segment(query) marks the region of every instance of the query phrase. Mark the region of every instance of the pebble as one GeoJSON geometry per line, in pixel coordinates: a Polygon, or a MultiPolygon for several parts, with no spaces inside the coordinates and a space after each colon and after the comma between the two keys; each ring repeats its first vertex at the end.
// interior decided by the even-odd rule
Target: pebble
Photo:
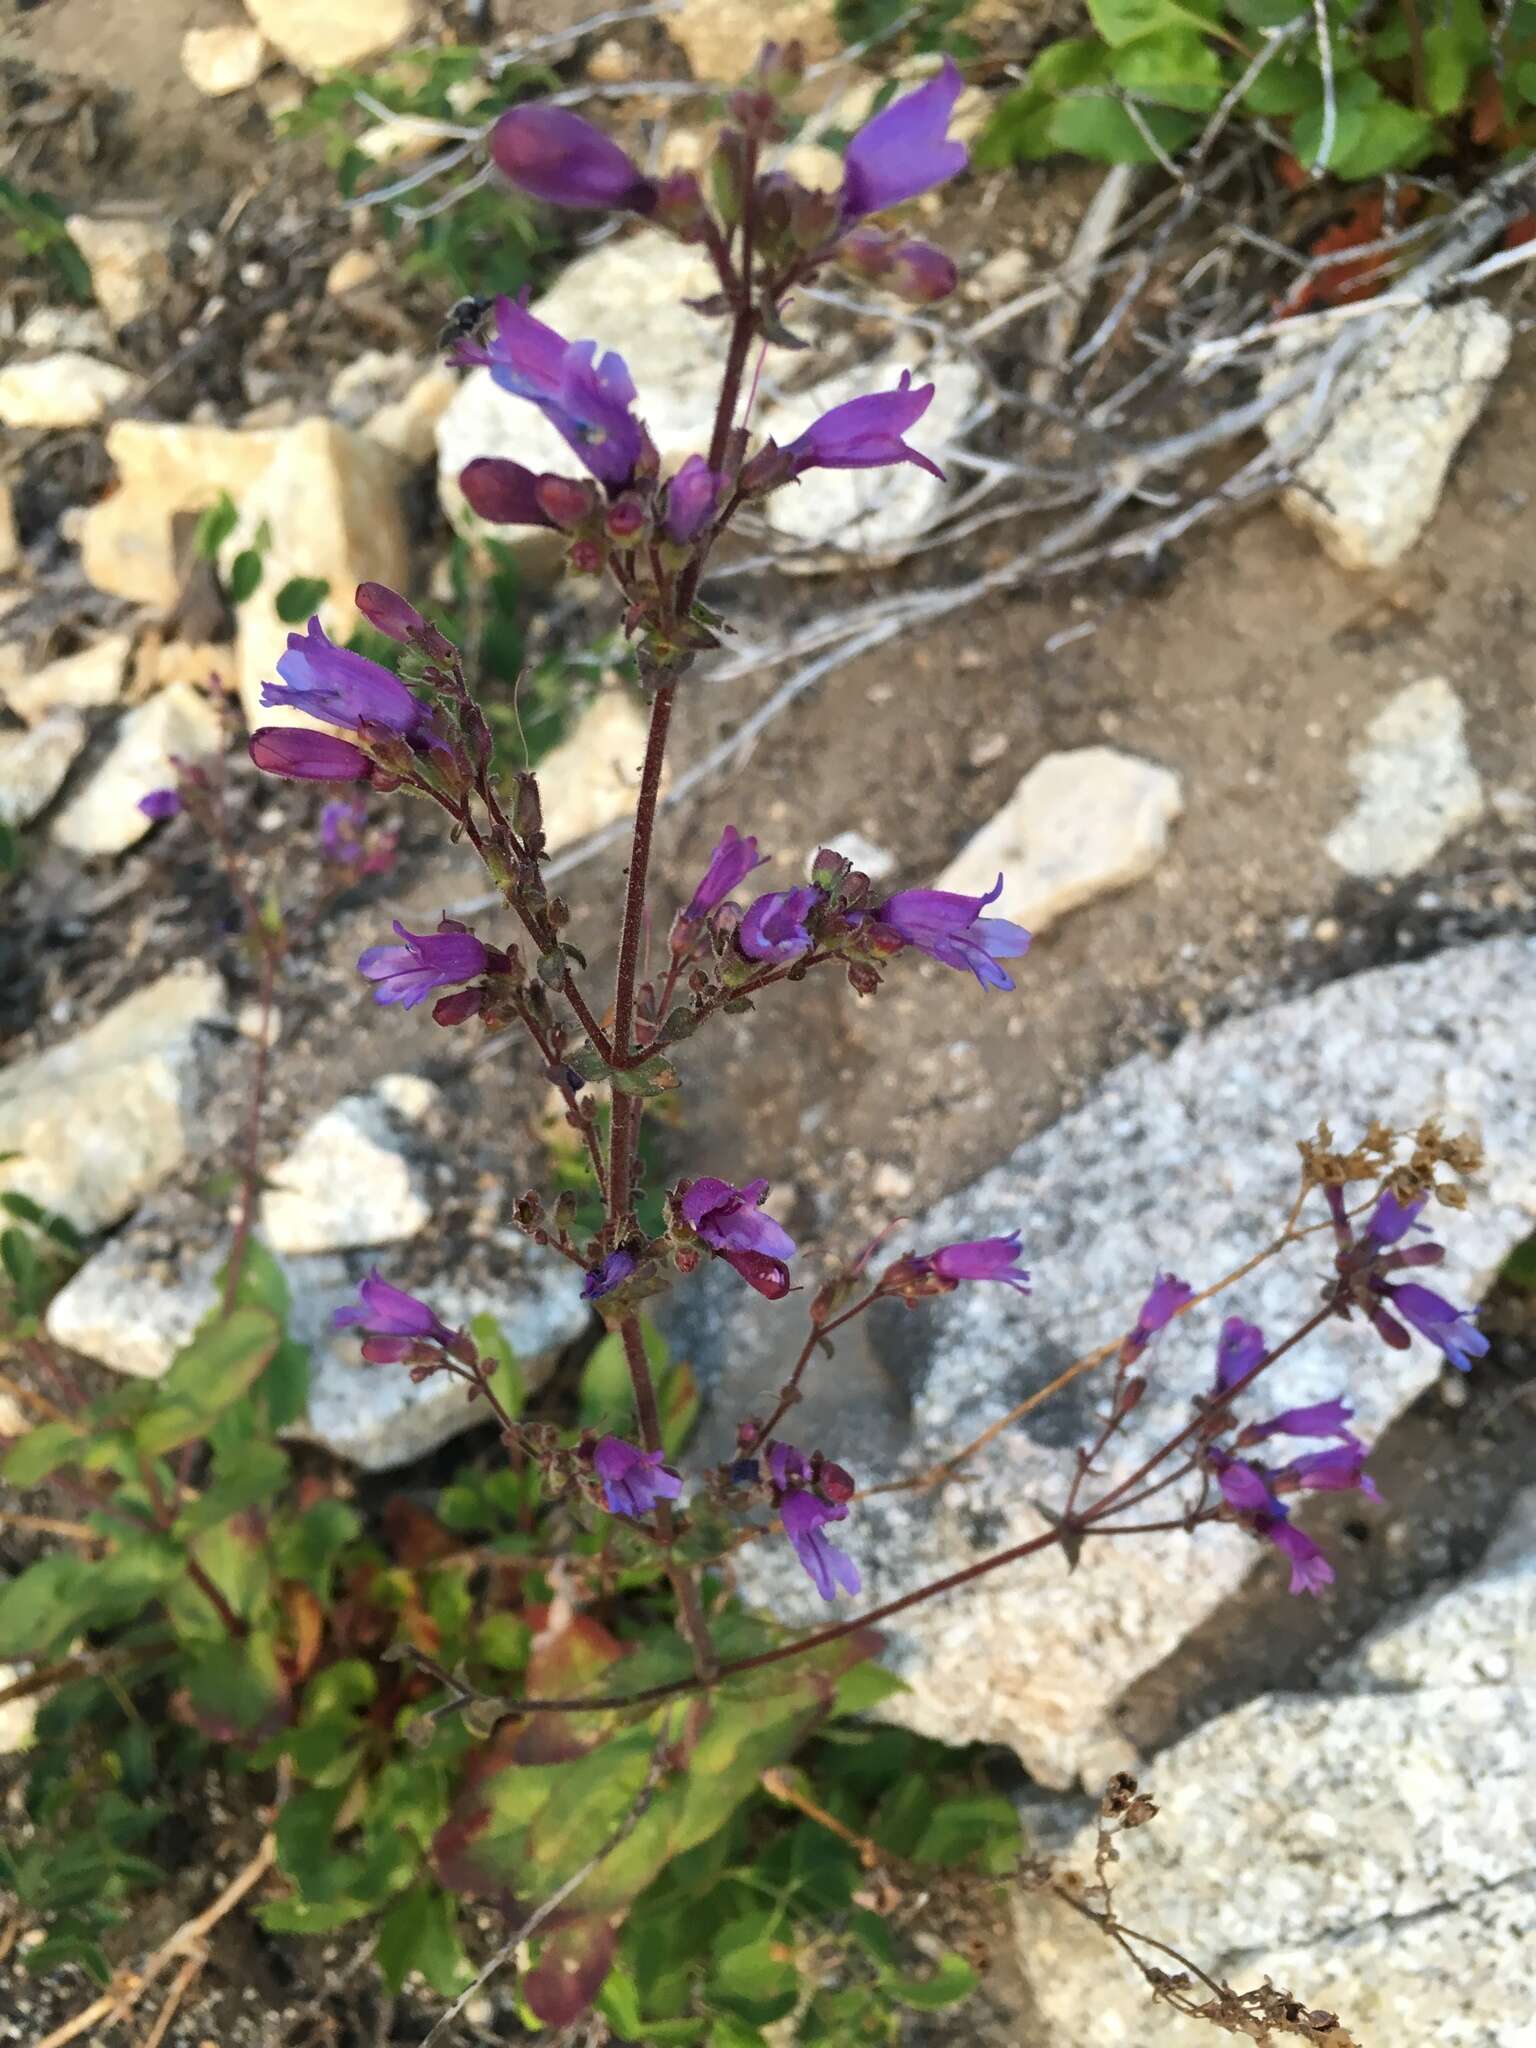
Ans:
{"type": "Polygon", "coordinates": [[[48,663],[34,671],[0,683],[0,693],[10,710],[30,724],[62,709],[81,711],[99,709],[119,699],[132,643],[130,634],[108,634],[88,648],[48,663]]]}
{"type": "Polygon", "coordinates": [[[251,23],[188,29],[181,44],[181,66],[195,88],[207,97],[218,98],[253,86],[267,63],[267,49],[260,30],[251,23]]]}
{"type": "Polygon", "coordinates": [[[86,741],[86,722],[75,712],[59,709],[28,730],[0,730],[0,823],[11,828],[28,823],[49,806],[86,741]]]}
{"type": "Polygon", "coordinates": [[[1349,765],[1360,790],[1355,807],[1326,840],[1327,854],[1348,872],[1362,879],[1402,878],[1424,867],[1449,840],[1478,821],[1486,807],[1482,784],[1466,746],[1464,706],[1448,681],[1438,676],[1421,680],[1400,691],[1366,728],[1366,743],[1351,756],[1349,765]]]}
{"type": "Polygon", "coordinates": [[[111,408],[125,401],[135,388],[135,379],[127,370],[74,350],[63,350],[40,359],[13,363],[0,370],[0,423],[15,429],[57,430],[89,426],[100,420],[111,408]]]}
{"type": "Polygon", "coordinates": [[[246,0],[247,10],[262,35],[298,70],[316,78],[381,55],[415,31],[421,18],[420,0],[246,0]]]}
{"type": "Polygon", "coordinates": [[[163,302],[171,281],[169,225],[163,221],[78,214],[68,218],[68,231],[89,267],[93,294],[111,324],[120,330],[163,302]]]}

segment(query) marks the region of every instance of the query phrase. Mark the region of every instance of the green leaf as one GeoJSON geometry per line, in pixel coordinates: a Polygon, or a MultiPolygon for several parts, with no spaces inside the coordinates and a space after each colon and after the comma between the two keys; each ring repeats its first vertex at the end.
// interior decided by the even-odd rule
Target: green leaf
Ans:
{"type": "Polygon", "coordinates": [[[15,1443],[6,1455],[0,1470],[8,1484],[21,1489],[34,1487],[76,1456],[83,1439],[80,1431],[70,1423],[60,1421],[43,1424],[33,1429],[15,1443]]]}
{"type": "Polygon", "coordinates": [[[589,1081],[608,1083],[616,1092],[645,1099],[677,1089],[682,1083],[675,1069],[662,1055],[656,1055],[635,1068],[620,1070],[610,1067],[592,1045],[586,1044],[572,1055],[569,1063],[589,1081]]]}
{"type": "Polygon", "coordinates": [[[315,577],[293,577],[284,584],[275,597],[274,608],[280,621],[289,625],[304,624],[328,595],[330,586],[327,579],[315,577]]]}
{"type": "Polygon", "coordinates": [[[200,560],[211,563],[215,562],[224,544],[234,531],[238,518],[236,506],[228,493],[221,491],[217,500],[200,515],[194,534],[194,549],[200,560]]]}
{"type": "Polygon", "coordinates": [[[261,554],[252,547],[238,552],[231,565],[228,578],[228,595],[231,603],[237,606],[244,603],[252,596],[262,580],[263,562],[261,554]]]}
{"type": "Polygon", "coordinates": [[[493,1357],[497,1362],[490,1381],[491,1390],[511,1417],[516,1418],[521,1414],[527,1398],[526,1382],[511,1346],[495,1317],[486,1311],[471,1318],[469,1330],[482,1355],[493,1357]]]}
{"type": "Polygon", "coordinates": [[[186,1666],[186,1691],[199,1729],[211,1739],[228,1742],[269,1735],[282,1723],[289,1694],[279,1666],[274,1638],[265,1631],[253,1631],[243,1639],[226,1639],[204,1646],[186,1666]]]}
{"type": "Polygon", "coordinates": [[[302,1896],[318,1900],[328,1897],[326,1876],[336,1859],[334,1841],[336,1822],[349,1788],[345,1785],[327,1788],[311,1788],[290,1795],[283,1803],[274,1827],[279,1868],[296,1883],[302,1896]]]}
{"type": "Polygon", "coordinates": [[[1170,28],[1208,29],[1220,16],[1222,0],[1145,0],[1088,0],[1089,14],[1107,43],[1116,47],[1170,28]]]}
{"type": "MultiPolygon", "coordinates": [[[[580,1425],[619,1431],[628,1426],[634,1415],[633,1387],[620,1334],[614,1331],[607,1333],[594,1348],[582,1370],[580,1385],[580,1425]]],[[[669,1351],[665,1340],[649,1317],[641,1317],[642,1346],[654,1380],[659,1380],[668,1365],[669,1351]]]]}
{"type": "Polygon", "coordinates": [[[1225,87],[1222,66],[1216,52],[1195,31],[1185,28],[1171,28],[1117,50],[1110,68],[1116,82],[1138,96],[1190,112],[1211,112],[1219,103],[1225,87]]]}
{"type": "Polygon", "coordinates": [[[833,1711],[834,1718],[866,1713],[892,1695],[908,1690],[906,1683],[873,1661],[867,1661],[854,1666],[838,1680],[833,1711]]]}
{"type": "Polygon", "coordinates": [[[1010,1801],[998,1795],[940,1800],[932,1809],[931,1816],[912,1853],[915,1862],[953,1867],[969,1863],[986,1852],[1005,1848],[1011,1858],[1019,1843],[1019,1819],[1010,1801]]]}
{"type": "Polygon", "coordinates": [[[1152,106],[1139,109],[1142,124],[1140,128],[1121,102],[1104,95],[1087,95],[1062,101],[1052,110],[1048,131],[1052,147],[1107,163],[1156,163],[1158,147],[1165,156],[1173,156],[1198,134],[1201,123],[1193,116],[1152,106]]]}
{"type": "Polygon", "coordinates": [[[216,1459],[213,1483],[198,1499],[178,1515],[173,1532],[184,1541],[213,1527],[248,1508],[275,1500],[288,1480],[291,1468],[289,1457],[276,1446],[257,1439],[244,1441],[237,1455],[216,1459]]]}
{"type": "Polygon", "coordinates": [[[976,1973],[968,1963],[957,1954],[949,1953],[942,1957],[933,1974],[923,1979],[892,1974],[881,1978],[882,1988],[901,2004],[919,2010],[937,2010],[957,2003],[969,1996],[977,1986],[976,1973]]]}
{"type": "Polygon", "coordinates": [[[456,1932],[456,1904],[437,1886],[424,1880],[396,1900],[382,1920],[375,1957],[390,1993],[398,1994],[409,1972],[418,1970],[438,1997],[449,1998],[462,1989],[473,1973],[456,1932]]]}
{"type": "Polygon", "coordinates": [[[497,1612],[488,1617],[481,1626],[475,1638],[476,1654],[485,1662],[500,1670],[521,1669],[526,1663],[532,1639],[532,1632],[527,1622],[517,1615],[497,1612]]]}
{"type": "Polygon", "coordinates": [[[283,1338],[280,1325],[268,1309],[241,1306],[226,1317],[207,1322],[176,1356],[156,1391],[155,1402],[136,1427],[137,1446],[148,1455],[160,1455],[204,1435],[218,1416],[249,1390],[274,1357],[283,1338]]]}
{"type": "Polygon", "coordinates": [[[148,1530],[123,1535],[118,1549],[93,1562],[69,1553],[45,1557],[0,1588],[0,1660],[43,1656],[84,1629],[109,1626],[133,1619],[163,1590],[180,1576],[183,1566],[175,1547],[148,1530]]]}
{"type": "Polygon", "coordinates": [[[1283,59],[1277,59],[1265,67],[1252,82],[1243,96],[1241,104],[1248,111],[1265,118],[1295,116],[1320,101],[1323,89],[1321,75],[1313,63],[1304,59],[1288,63],[1283,59]]]}
{"type": "Polygon", "coordinates": [[[328,1598],[331,1574],[342,1552],[360,1536],[362,1524],[358,1513],[344,1501],[324,1498],[273,1530],[274,1562],[279,1575],[300,1581],[322,1598],[328,1598]]]}
{"type": "Polygon", "coordinates": [[[697,1382],[690,1366],[683,1360],[666,1369],[658,1388],[659,1421],[663,1448],[670,1457],[681,1451],[695,1425],[701,1404],[697,1382]]]}
{"type": "Polygon", "coordinates": [[[84,1246],[81,1234],[65,1217],[46,1208],[19,1190],[10,1190],[0,1195],[0,1203],[10,1215],[35,1226],[68,1250],[79,1251],[84,1246]]]}
{"type": "Polygon", "coordinates": [[[1474,58],[1454,26],[1435,22],[1425,31],[1423,41],[1425,96],[1430,110],[1437,115],[1446,115],[1458,109],[1467,94],[1474,58]]]}

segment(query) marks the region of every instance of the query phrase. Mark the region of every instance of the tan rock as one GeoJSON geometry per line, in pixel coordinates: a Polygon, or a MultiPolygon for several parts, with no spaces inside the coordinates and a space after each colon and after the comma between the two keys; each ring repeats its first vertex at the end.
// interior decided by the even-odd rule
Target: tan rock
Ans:
{"type": "Polygon", "coordinates": [[[437,426],[460,385],[457,373],[439,362],[423,370],[401,397],[380,407],[363,425],[367,436],[414,466],[430,461],[435,451],[437,426]]]}
{"type": "Polygon", "coordinates": [[[1152,871],[1166,850],[1170,826],[1183,811],[1179,778],[1166,769],[1101,745],[1049,754],[1024,776],[1007,802],[945,869],[935,886],[963,894],[983,895],[992,889],[1000,872],[1005,876],[1004,896],[991,910],[1038,934],[1078,906],[1137,881],[1152,871]]]}
{"type": "Polygon", "coordinates": [[[11,827],[27,824],[44,810],[55,796],[86,739],[86,725],[78,713],[61,709],[28,730],[0,729],[0,824],[11,827]]]}
{"type": "Polygon", "coordinates": [[[28,723],[35,723],[60,709],[79,711],[97,709],[118,700],[131,647],[131,635],[112,633],[80,652],[48,663],[33,674],[9,680],[0,675],[0,694],[11,711],[28,723]]]}
{"type": "Polygon", "coordinates": [[[247,10],[264,36],[298,69],[314,77],[349,66],[384,52],[416,29],[421,14],[419,0],[246,0],[247,10]]]}
{"type": "Polygon", "coordinates": [[[205,691],[234,692],[237,679],[235,650],[230,644],[172,641],[156,649],[154,665],[154,686],[158,688],[173,684],[190,684],[205,691]]]}
{"type": "Polygon", "coordinates": [[[597,83],[621,83],[629,81],[638,75],[635,57],[617,37],[607,37],[593,52],[587,61],[586,68],[588,77],[597,83]]]}
{"type": "Polygon", "coordinates": [[[20,549],[14,514],[13,500],[10,490],[4,483],[0,483],[0,575],[8,574],[17,567],[20,561],[20,549]]]}
{"type": "Polygon", "coordinates": [[[370,579],[401,588],[409,576],[409,552],[400,493],[402,469],[397,457],[366,436],[323,419],[308,419],[277,437],[274,457],[239,503],[240,521],[226,548],[226,561],[247,544],[264,521],[270,533],[261,582],[238,612],[237,667],[239,691],[249,719],[258,724],[310,723],[301,712],[262,710],[258,695],[292,629],[277,618],[274,600],[286,583],[296,577],[325,579],[330,590],[317,609],[327,633],[343,641],[360,623],[353,599],[357,584],[370,579]]]}
{"type": "Polygon", "coordinates": [[[15,429],[53,430],[89,426],[101,419],[109,409],[127,399],[136,382],[128,371],[77,351],[64,350],[40,359],[14,363],[0,370],[0,424],[15,429]]]}
{"type": "Polygon", "coordinates": [[[117,1004],[86,1030],[38,1055],[14,1063],[0,1078],[0,1152],[16,1155],[0,1163],[0,1187],[20,1190],[89,1233],[112,1224],[180,1165],[195,1127],[202,1072],[197,1026],[218,1021],[224,1016],[224,988],[218,972],[203,963],[188,963],[117,1004]]]}
{"type": "Polygon", "coordinates": [[[195,88],[208,97],[220,97],[249,88],[259,77],[267,61],[266,45],[260,30],[250,23],[221,25],[203,29],[188,29],[181,45],[181,66],[195,88]]]}
{"type": "Polygon", "coordinates": [[[833,193],[840,189],[844,173],[843,157],[836,151],[817,142],[795,143],[782,153],[777,166],[810,191],[833,193]]]}
{"type": "Polygon", "coordinates": [[[190,761],[206,758],[222,749],[224,734],[222,721],[212,703],[188,684],[176,682],[125,715],[112,750],[87,783],[52,824],[52,837],[67,849],[88,858],[121,853],[151,830],[151,822],[137,807],[144,794],[175,781],[173,756],[190,761]]]}
{"type": "Polygon", "coordinates": [[[444,146],[445,138],[434,127],[420,119],[407,115],[398,115],[370,126],[358,135],[354,145],[361,154],[377,164],[405,163],[429,156],[444,146]]]}
{"type": "Polygon", "coordinates": [[[343,251],[330,266],[325,281],[325,290],[328,296],[339,297],[369,284],[379,275],[382,265],[378,254],[371,249],[360,246],[353,246],[343,251]]]}
{"type": "Polygon", "coordinates": [[[649,723],[639,702],[628,692],[613,690],[600,695],[582,714],[572,732],[542,760],[538,772],[546,836],[552,851],[567,846],[629,814],[634,805],[649,723]]]}
{"type": "Polygon", "coordinates": [[[139,318],[162,300],[170,282],[170,228],[164,221],[108,218],[81,214],[69,217],[68,231],[90,269],[92,288],[97,301],[113,326],[120,328],[139,318]]]}
{"type": "Polygon", "coordinates": [[[235,431],[219,427],[126,420],[115,423],[106,436],[106,452],[118,470],[119,489],[90,510],[81,535],[82,568],[93,586],[119,596],[164,609],[172,605],[179,594],[171,524],[176,514],[206,510],[226,491],[238,506],[272,461],[280,436],[270,431],[235,431]]]}
{"type": "Polygon", "coordinates": [[[798,40],[811,60],[829,57],[841,46],[832,0],[684,0],[678,11],[665,17],[667,32],[682,47],[695,77],[734,85],[744,77],[763,43],[798,40]]]}

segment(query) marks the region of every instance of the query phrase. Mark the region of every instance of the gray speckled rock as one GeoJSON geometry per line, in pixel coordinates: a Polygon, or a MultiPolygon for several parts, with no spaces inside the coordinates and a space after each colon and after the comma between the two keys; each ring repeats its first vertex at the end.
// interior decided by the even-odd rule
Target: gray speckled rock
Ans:
{"type": "MultiPolygon", "coordinates": [[[[183,1201],[172,1200],[147,1207],[86,1263],[51,1303],[46,1326],[55,1340],[121,1373],[159,1378],[215,1300],[214,1275],[227,1253],[227,1232],[219,1220],[183,1201]]],[[[293,1432],[372,1472],[391,1469],[422,1455],[483,1418],[483,1410],[467,1406],[461,1384],[442,1379],[413,1384],[403,1369],[362,1364],[356,1334],[331,1330],[331,1312],[356,1298],[357,1284],[373,1263],[367,1254],[280,1257],[291,1292],[290,1334],[312,1348],[308,1419],[293,1432]]],[[[586,1327],[589,1319],[571,1268],[557,1257],[513,1237],[498,1253],[496,1281],[468,1286],[458,1283],[450,1255],[434,1275],[432,1247],[416,1252],[421,1270],[391,1266],[391,1278],[430,1298],[445,1320],[456,1327],[479,1313],[493,1314],[515,1351],[530,1387],[540,1384],[563,1347],[586,1327]]]]}
{"type": "Polygon", "coordinates": [[[1484,790],[1466,746],[1464,706],[1445,678],[1432,676],[1402,689],[1367,728],[1367,743],[1350,758],[1359,787],[1358,803],[1325,842],[1330,857],[1349,872],[1364,879],[1408,876],[1427,864],[1445,842],[1479,819],[1484,809],[1484,790]]]}
{"type": "MultiPolygon", "coordinates": [[[[1241,1989],[1270,1978],[1313,2006],[1334,2010],[1365,2048],[1432,2042],[1436,2048],[1528,2048],[1532,2039],[1528,1933],[1536,1920],[1536,1797],[1530,1767],[1536,1710],[1528,1676],[1536,1593],[1536,1495],[1529,1495],[1482,1571],[1381,1631],[1334,1672],[1330,1698],[1262,1697],[1196,1732],[1141,1775],[1161,1811],[1155,1823],[1123,1841],[1116,1900],[1126,1921],[1168,1941],[1241,1989]],[[1525,1683],[1511,1682],[1510,1624],[1526,1657],[1525,1683]]],[[[1130,2048],[1146,2042],[1197,2048],[1210,2030],[1154,2006],[1103,1939],[1045,1894],[1019,1904],[1020,1954],[1057,2048],[1130,2048]]],[[[1093,1854],[1087,1829],[1063,1854],[1063,1865],[1086,1870],[1093,1854]]]]}
{"type": "MultiPolygon", "coordinates": [[[[910,1314],[892,1306],[839,1334],[836,1359],[813,1365],[790,1435],[849,1462],[861,1484],[930,1465],[1057,1374],[1072,1358],[1128,1326],[1155,1272],[1169,1266],[1200,1284],[1236,1267],[1274,1232],[1294,1193],[1295,1141],[1326,1115],[1341,1134],[1376,1116],[1407,1126],[1429,1113],[1481,1127],[1488,1155],[1483,1184],[1466,1216],[1446,1215],[1444,1291],[1472,1302],[1536,1217],[1536,1107],[1525,1049],[1536,1040],[1536,943],[1509,937],[1407,966],[1372,971],[1186,1040],[1166,1061],[1139,1056],[1106,1078],[1094,1098],[894,1240],[920,1248],[1020,1229],[1034,1297],[977,1284],[910,1314]]],[[[912,1686],[890,1709],[935,1736],[1008,1742],[1043,1783],[1063,1786],[1104,1749],[1114,1702],[1235,1591],[1254,1563],[1258,1547],[1233,1528],[1088,1546],[1070,1578],[1055,1553],[1004,1570],[890,1625],[891,1659],[912,1686]]],[[[975,1462],[968,1482],[861,1503],[843,1533],[876,1603],[1039,1532],[1038,1502],[1060,1501],[1074,1448],[1090,1430],[1096,1386],[1090,1377],[1010,1431],[975,1462]]],[[[677,1293],[668,1315],[674,1346],[690,1356],[713,1398],[709,1445],[719,1455],[736,1418],[771,1401],[804,1330],[792,1303],[762,1304],[724,1271],[677,1293]]],[[[1214,1339],[1223,1315],[1238,1311],[1279,1336],[1315,1305],[1320,1257],[1301,1246],[1168,1332],[1155,1353],[1149,1388],[1108,1474],[1127,1472],[1188,1417],[1191,1394],[1209,1383],[1214,1339]]],[[[1424,1345],[1391,1353],[1360,1325],[1331,1324],[1273,1372],[1277,1406],[1325,1398],[1346,1388],[1369,1440],[1435,1379],[1440,1359],[1424,1345]]],[[[757,1544],[740,1555],[747,1596],[801,1624],[826,1612],[783,1544],[757,1544]]]]}
{"type": "Polygon", "coordinates": [[[380,1092],[345,1097],[308,1127],[285,1158],[270,1169],[260,1211],[262,1236],[276,1252],[287,1254],[308,1254],[401,1242],[419,1234],[430,1221],[431,1208],[418,1161],[418,1150],[380,1092]]]}

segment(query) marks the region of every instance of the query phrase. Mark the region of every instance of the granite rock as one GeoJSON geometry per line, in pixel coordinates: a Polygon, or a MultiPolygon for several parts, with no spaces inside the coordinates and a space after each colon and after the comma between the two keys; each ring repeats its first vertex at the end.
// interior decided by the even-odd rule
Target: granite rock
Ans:
{"type": "Polygon", "coordinates": [[[285,1158],[270,1167],[260,1210],[261,1235],[275,1251],[285,1254],[315,1253],[397,1243],[417,1236],[432,1216],[418,1151],[382,1090],[346,1097],[311,1123],[285,1158]]]}
{"type": "Polygon", "coordinates": [[[54,839],[71,851],[87,858],[116,854],[134,844],[150,830],[152,823],[137,806],[146,793],[174,782],[173,756],[191,762],[219,753],[225,734],[216,708],[189,683],[171,684],[125,714],[110,752],[51,825],[54,839]]]}
{"type": "Polygon", "coordinates": [[[1350,766],[1360,788],[1356,805],[1325,842],[1330,857],[1351,874],[1369,880],[1406,877],[1428,864],[1444,843],[1481,818],[1485,805],[1484,790],[1466,746],[1464,706],[1446,679],[1433,676],[1403,688],[1367,727],[1366,744],[1351,757],[1350,766]]]}
{"type": "Polygon", "coordinates": [[[385,52],[417,29],[421,15],[420,0],[246,0],[247,10],[263,36],[297,69],[312,77],[360,64],[385,52]]]}
{"type": "Polygon", "coordinates": [[[0,730],[0,824],[13,827],[28,823],[50,804],[86,740],[86,726],[78,713],[60,709],[29,730],[0,730]]]}

